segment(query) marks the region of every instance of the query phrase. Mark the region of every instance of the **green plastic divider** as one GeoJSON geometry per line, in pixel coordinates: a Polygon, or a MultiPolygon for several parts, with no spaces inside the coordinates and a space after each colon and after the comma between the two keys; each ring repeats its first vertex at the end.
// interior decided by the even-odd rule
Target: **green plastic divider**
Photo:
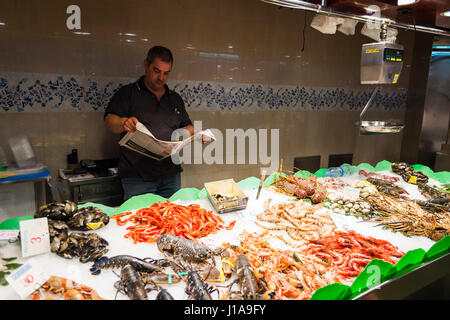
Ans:
{"type": "Polygon", "coordinates": [[[116,214],[130,211],[142,208],[146,208],[157,202],[165,202],[167,199],[158,195],[153,194],[151,193],[147,193],[149,194],[138,195],[140,196],[135,196],[131,198],[126,201],[116,210],[116,214]]]}
{"type": "Polygon", "coordinates": [[[199,194],[200,190],[196,188],[183,188],[179,190],[169,198],[169,201],[181,200],[188,201],[194,201],[199,199],[199,194]]]}
{"type": "Polygon", "coordinates": [[[367,163],[362,163],[356,166],[356,169],[357,167],[356,173],[360,170],[370,171],[371,172],[375,171],[375,167],[374,167],[371,165],[367,163]]]}
{"type": "Polygon", "coordinates": [[[406,253],[395,265],[386,275],[386,280],[396,278],[414,269],[423,264],[426,253],[426,251],[421,248],[411,250],[406,253]]]}
{"type": "Polygon", "coordinates": [[[352,299],[363,292],[374,286],[378,285],[386,279],[386,275],[395,267],[391,263],[378,259],[374,259],[368,263],[365,268],[356,278],[350,287],[351,291],[348,299],[352,299]]]}
{"type": "Polygon", "coordinates": [[[387,171],[392,170],[392,163],[386,160],[384,160],[379,162],[378,162],[374,169],[376,170],[374,171],[382,171],[386,170],[387,171]]]}
{"type": "Polygon", "coordinates": [[[278,177],[277,173],[273,173],[265,179],[263,183],[263,187],[266,187],[270,185],[275,182],[275,176],[278,177]]]}
{"type": "Polygon", "coordinates": [[[350,288],[349,286],[338,283],[334,283],[329,285],[325,287],[320,288],[314,292],[314,293],[310,299],[311,300],[343,300],[350,295],[350,288]]]}
{"type": "Polygon", "coordinates": [[[436,243],[428,250],[424,259],[424,262],[428,262],[436,259],[448,253],[450,253],[450,236],[448,235],[446,236],[436,243]]]}
{"type": "Polygon", "coordinates": [[[207,188],[203,188],[199,193],[198,195],[199,199],[207,199],[208,197],[208,193],[206,189],[207,188]]]}
{"type": "Polygon", "coordinates": [[[259,187],[260,179],[259,179],[256,177],[250,177],[245,179],[244,179],[237,183],[239,187],[242,190],[249,190],[256,189],[259,187]]]}
{"type": "Polygon", "coordinates": [[[294,175],[294,176],[304,178],[306,179],[307,178],[310,176],[315,175],[307,170],[300,170],[302,171],[297,171],[294,175]]]}
{"type": "Polygon", "coordinates": [[[90,206],[97,207],[107,214],[109,216],[111,216],[115,214],[116,213],[116,209],[112,207],[111,207],[101,204],[89,202],[86,203],[78,206],[79,209],[84,208],[90,206]]]}
{"type": "Polygon", "coordinates": [[[314,175],[321,178],[325,177],[325,172],[329,169],[325,168],[322,168],[320,169],[314,173],[314,175]]]}
{"type": "Polygon", "coordinates": [[[428,166],[417,164],[413,165],[410,166],[415,170],[419,171],[423,173],[429,177],[432,177],[434,175],[434,171],[430,168],[428,166]]]}
{"type": "Polygon", "coordinates": [[[435,173],[430,177],[433,179],[438,181],[443,184],[447,184],[450,183],[450,172],[446,171],[443,171],[435,173]]]}
{"type": "Polygon", "coordinates": [[[277,172],[276,172],[267,177],[264,181],[263,186],[268,186],[274,183],[276,178],[277,180],[280,176],[281,175],[277,172]]]}
{"type": "Polygon", "coordinates": [[[22,216],[24,217],[11,218],[6,220],[1,223],[0,224],[0,229],[3,230],[16,230],[20,229],[19,224],[19,222],[23,220],[27,220],[34,219],[34,216],[22,216]]]}

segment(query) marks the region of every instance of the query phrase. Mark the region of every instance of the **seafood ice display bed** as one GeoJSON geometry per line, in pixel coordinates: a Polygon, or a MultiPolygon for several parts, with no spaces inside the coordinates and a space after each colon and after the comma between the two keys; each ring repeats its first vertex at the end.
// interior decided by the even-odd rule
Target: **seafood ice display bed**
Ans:
{"type": "MultiPolygon", "coordinates": [[[[87,204],[75,209],[72,204],[60,205],[59,211],[41,210],[35,217],[48,217],[52,252],[35,255],[29,258],[22,258],[20,242],[0,242],[0,273],[14,273],[7,265],[23,265],[30,259],[43,269],[49,280],[26,299],[175,299],[179,300],[192,299],[351,299],[370,288],[373,283],[366,281],[376,267],[380,275],[375,283],[379,284],[397,277],[435,259],[450,254],[450,241],[449,194],[445,183],[421,173],[419,182],[410,180],[415,176],[411,168],[385,162],[375,168],[359,167],[355,175],[336,178],[327,178],[300,171],[295,174],[274,174],[267,178],[257,200],[259,179],[252,177],[238,183],[248,200],[247,208],[219,215],[204,190],[184,189],[168,200],[151,194],[132,198],[116,209],[94,204],[87,204]]],[[[0,287],[0,299],[22,299],[4,277],[0,287]]]]}

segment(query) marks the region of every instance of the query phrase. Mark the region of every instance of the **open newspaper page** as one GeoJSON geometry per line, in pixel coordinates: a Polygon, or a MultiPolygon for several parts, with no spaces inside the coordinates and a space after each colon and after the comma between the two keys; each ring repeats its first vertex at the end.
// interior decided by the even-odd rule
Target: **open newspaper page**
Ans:
{"type": "Polygon", "coordinates": [[[200,139],[202,135],[214,140],[215,140],[213,133],[209,129],[198,132],[188,138],[181,141],[165,141],[156,139],[154,136],[142,123],[138,122],[136,126],[136,132],[129,132],[119,141],[119,145],[125,147],[145,156],[158,160],[166,158],[182,149],[187,144],[196,139],[200,139]]]}

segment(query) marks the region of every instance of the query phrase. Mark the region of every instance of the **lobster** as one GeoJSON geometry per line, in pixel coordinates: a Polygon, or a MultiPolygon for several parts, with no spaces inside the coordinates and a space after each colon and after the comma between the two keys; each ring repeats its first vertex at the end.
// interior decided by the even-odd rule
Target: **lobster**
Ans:
{"type": "Polygon", "coordinates": [[[160,236],[157,240],[157,246],[160,251],[164,253],[169,254],[176,257],[180,257],[187,261],[198,262],[203,262],[209,258],[217,255],[221,255],[227,248],[215,249],[211,249],[207,247],[188,239],[183,238],[167,233],[160,236]]]}
{"type": "Polygon", "coordinates": [[[120,281],[117,281],[114,285],[118,292],[125,294],[132,300],[148,300],[147,291],[145,288],[145,285],[141,279],[139,272],[135,270],[135,268],[131,265],[127,265],[122,268],[120,276],[120,281]]]}
{"type": "Polygon", "coordinates": [[[261,298],[261,295],[265,289],[263,284],[259,282],[255,276],[248,259],[243,253],[236,258],[236,269],[237,279],[232,282],[229,286],[230,290],[234,284],[238,283],[240,287],[240,291],[231,291],[230,295],[233,300],[257,300],[261,298]]]}
{"type": "Polygon", "coordinates": [[[91,274],[98,275],[101,271],[101,269],[113,269],[122,268],[127,265],[133,266],[136,270],[140,272],[153,273],[163,273],[163,268],[169,265],[167,260],[163,259],[156,260],[149,258],[141,259],[133,256],[125,255],[119,255],[110,258],[106,257],[103,257],[95,261],[90,270],[91,274]]]}

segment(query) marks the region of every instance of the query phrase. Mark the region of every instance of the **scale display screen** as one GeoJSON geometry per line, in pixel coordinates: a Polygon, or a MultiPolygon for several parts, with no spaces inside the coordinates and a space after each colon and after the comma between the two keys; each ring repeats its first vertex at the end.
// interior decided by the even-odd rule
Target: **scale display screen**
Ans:
{"type": "Polygon", "coordinates": [[[389,48],[385,48],[384,51],[384,61],[388,61],[401,62],[403,61],[403,50],[389,48]]]}

